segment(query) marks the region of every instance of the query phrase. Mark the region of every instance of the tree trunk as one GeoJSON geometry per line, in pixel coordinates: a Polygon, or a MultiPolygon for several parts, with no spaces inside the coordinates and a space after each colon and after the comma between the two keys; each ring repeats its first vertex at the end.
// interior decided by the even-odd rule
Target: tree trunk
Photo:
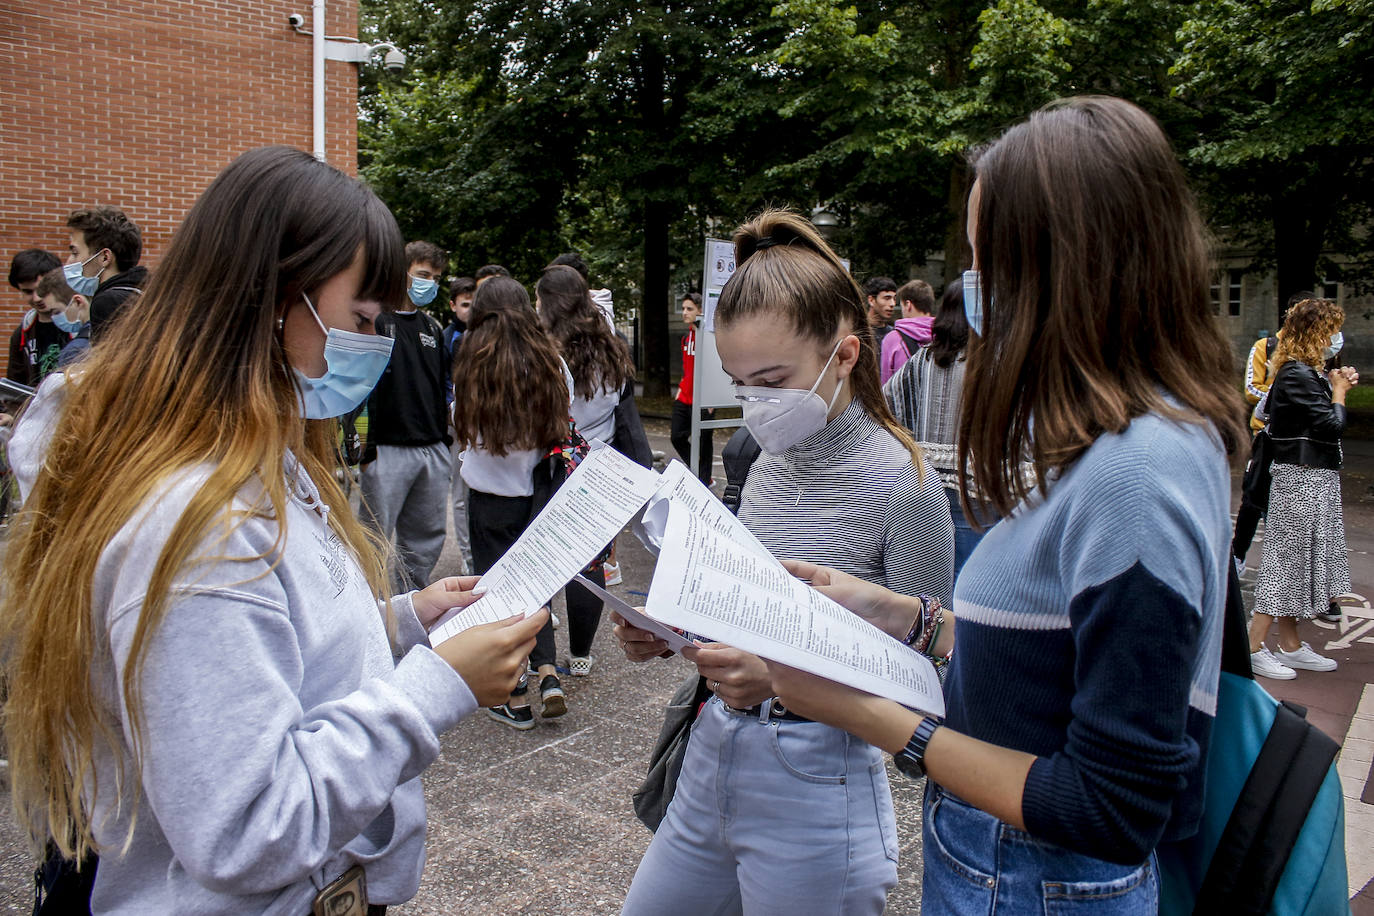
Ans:
{"type": "Polygon", "coordinates": [[[666,396],[669,391],[669,333],[668,329],[670,268],[669,261],[670,208],[661,202],[649,200],[644,203],[642,213],[644,276],[642,303],[643,329],[645,345],[644,392],[646,396],[666,396]]]}
{"type": "Polygon", "coordinates": [[[1289,297],[1300,291],[1312,290],[1317,280],[1317,263],[1321,253],[1326,221],[1322,216],[1320,200],[1314,206],[1307,189],[1298,184],[1276,194],[1273,203],[1273,224],[1275,253],[1278,327],[1282,325],[1289,297]]]}
{"type": "Polygon", "coordinates": [[[947,204],[947,224],[944,242],[944,262],[943,277],[946,285],[962,276],[962,271],[972,266],[971,252],[967,239],[965,221],[965,202],[967,194],[968,170],[965,162],[962,157],[955,159],[950,168],[947,204]]]}

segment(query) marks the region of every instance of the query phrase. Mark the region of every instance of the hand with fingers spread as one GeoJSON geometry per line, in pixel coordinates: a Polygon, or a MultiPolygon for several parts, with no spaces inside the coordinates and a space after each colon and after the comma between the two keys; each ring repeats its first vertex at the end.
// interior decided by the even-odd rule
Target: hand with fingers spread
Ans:
{"type": "Polygon", "coordinates": [[[542,609],[525,618],[516,617],[470,628],[439,644],[434,650],[461,676],[482,706],[496,706],[506,701],[525,670],[538,632],[548,618],[548,609],[542,609]]]}
{"type": "Polygon", "coordinates": [[[773,696],[774,692],[766,663],[756,655],[719,643],[700,644],[684,649],[682,654],[697,665],[699,673],[708,680],[708,687],[727,705],[739,709],[752,707],[773,696]]]}
{"type": "Polygon", "coordinates": [[[667,658],[673,654],[667,643],[651,632],[634,626],[625,621],[621,616],[612,612],[612,617],[614,634],[627,659],[633,662],[642,662],[652,658],[660,657],[667,658]]]}
{"type": "Polygon", "coordinates": [[[412,602],[416,616],[422,625],[427,629],[444,614],[456,607],[467,607],[477,601],[480,596],[472,592],[481,577],[477,576],[444,577],[415,592],[412,602]]]}

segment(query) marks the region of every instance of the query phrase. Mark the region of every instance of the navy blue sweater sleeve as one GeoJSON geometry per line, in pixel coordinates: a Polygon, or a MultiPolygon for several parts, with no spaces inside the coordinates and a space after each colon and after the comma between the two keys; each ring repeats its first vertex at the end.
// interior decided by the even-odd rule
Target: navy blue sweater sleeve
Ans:
{"type": "Polygon", "coordinates": [[[1190,685],[1201,639],[1199,610],[1139,562],[1112,579],[1076,594],[1069,606],[1074,645],[1074,692],[1065,748],[1049,757],[1037,757],[1028,774],[1021,811],[1030,832],[1074,851],[1126,865],[1142,862],[1163,836],[1175,800],[1198,761],[1199,747],[1186,730],[1190,685]]]}

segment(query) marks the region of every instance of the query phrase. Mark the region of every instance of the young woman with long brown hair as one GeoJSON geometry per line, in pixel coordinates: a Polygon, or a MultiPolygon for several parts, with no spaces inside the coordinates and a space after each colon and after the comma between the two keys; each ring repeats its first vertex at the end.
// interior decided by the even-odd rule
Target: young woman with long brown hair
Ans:
{"type": "Polygon", "coordinates": [[[514,684],[542,617],[475,628],[430,650],[423,626],[470,596],[473,579],[451,579],[385,602],[385,557],[356,521],[334,476],[337,416],[360,402],[386,362],[388,344],[371,333],[373,320],[405,294],[400,234],[387,208],[359,182],[299,151],[270,146],[241,155],[218,176],[188,213],[147,290],[63,384],[49,386],[22,424],[19,450],[33,480],[7,551],[3,617],[9,694],[5,719],[15,809],[35,840],[55,843],[67,857],[101,851],[91,908],[98,912],[305,913],[319,889],[361,867],[372,904],[401,903],[415,893],[423,864],[425,819],[420,773],[438,754],[440,733],[514,684]]]}
{"type": "MultiPolygon", "coordinates": [[[[454,366],[453,426],[456,442],[463,447],[461,473],[469,488],[469,521],[474,571],[480,575],[489,571],[542,509],[565,475],[564,468],[550,453],[569,436],[570,393],[575,386],[554,344],[542,328],[523,285],[509,277],[493,276],[476,288],[459,359],[454,366]]],[[[539,674],[543,718],[554,718],[567,713],[566,697],[556,673],[554,630],[550,619],[540,628],[530,662],[539,674]]],[[[489,707],[489,716],[521,731],[535,727],[524,676],[504,703],[489,707]]]]}
{"type": "MultiPolygon", "coordinates": [[[[568,265],[551,265],[544,270],[536,286],[536,306],[540,321],[559,351],[573,379],[572,416],[579,433],[589,441],[596,439],[612,445],[616,432],[616,412],[628,384],[634,380],[634,366],[627,344],[618,337],[593,299],[581,272],[568,265]]],[[[594,661],[591,650],[602,612],[603,603],[582,586],[571,582],[565,590],[568,611],[569,671],[577,677],[590,676],[594,661]]],[[[614,542],[582,573],[589,579],[604,588],[614,542]]]]}
{"type": "Polygon", "coordinates": [[[1350,590],[1350,573],[1343,519],[1339,473],[1343,457],[1340,441],[1346,426],[1345,395],[1360,379],[1354,367],[1341,367],[1323,375],[1323,365],[1341,349],[1344,312],[1334,301],[1308,298],[1289,309],[1270,367],[1267,434],[1272,441],[1273,467],[1262,557],[1255,589],[1255,603],[1250,635],[1253,672],[1270,678],[1290,679],[1296,676],[1295,668],[1329,672],[1338,666],[1334,660],[1321,655],[1300,639],[1296,624],[1327,612],[1338,596],[1350,590]],[[1273,624],[1277,623],[1279,650],[1272,653],[1264,644],[1273,624]]]}
{"type": "MultiPolygon", "coordinates": [[[[1243,440],[1242,409],[1232,383],[1230,349],[1211,314],[1209,250],[1202,223],[1168,140],[1150,115],[1116,98],[1080,97],[1049,106],[1003,135],[976,160],[967,221],[975,268],[964,275],[965,302],[978,338],[970,352],[958,441],[965,499],[975,490],[1000,516],[963,567],[955,591],[956,630],[944,721],[782,666],[770,665],[774,687],[789,707],[848,730],[895,755],[903,773],[929,776],[924,815],[924,913],[1044,913],[1080,903],[1118,914],[1155,913],[1160,905],[1155,846],[1195,833],[1202,808],[1203,767],[1217,695],[1230,528],[1228,458],[1243,440]],[[1020,471],[1027,457],[1035,464],[1032,480],[1020,471]]],[[[793,569],[893,634],[906,631],[922,610],[907,599],[811,563],[793,569]]]]}
{"type": "MultiPolygon", "coordinates": [[[[743,408],[745,423],[764,451],[751,466],[739,509],[740,521],[779,558],[822,556],[832,565],[907,595],[948,602],[952,582],[953,528],[939,476],[926,468],[910,436],[893,418],[879,386],[878,361],[861,290],[812,225],[794,212],[767,210],[734,234],[737,270],[722,291],[715,318],[716,346],[743,408]]],[[[879,914],[897,878],[896,826],[884,767],[878,750],[838,729],[809,720],[775,702],[766,667],[759,658],[721,643],[686,651],[715,694],[694,723],[680,778],[668,811],[635,876],[623,910],[628,914],[879,914]]],[[[667,647],[646,632],[621,623],[616,630],[631,660],[644,660],[667,647]]]]}

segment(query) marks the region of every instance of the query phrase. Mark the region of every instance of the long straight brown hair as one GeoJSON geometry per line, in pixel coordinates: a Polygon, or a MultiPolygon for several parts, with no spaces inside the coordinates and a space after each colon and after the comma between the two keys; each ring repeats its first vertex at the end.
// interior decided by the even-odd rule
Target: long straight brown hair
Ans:
{"type": "Polygon", "coordinates": [[[880,386],[876,345],[867,321],[866,296],[840,260],[809,221],[795,212],[769,208],[738,228],[733,236],[737,269],[723,288],[714,319],[723,326],[749,315],[764,313],[782,316],[799,333],[828,348],[843,328],[860,340],[859,358],[850,376],[854,396],[869,415],[907,448],[917,466],[923,468],[922,455],[909,432],[896,421],[880,386]]]}
{"type": "Polygon", "coordinates": [[[477,289],[453,374],[454,384],[453,424],[457,441],[468,447],[477,445],[494,456],[503,456],[512,451],[550,448],[564,440],[569,428],[569,393],[556,346],[542,328],[523,285],[510,277],[492,276],[477,289]]]}
{"type": "Polygon", "coordinates": [[[1149,412],[1212,425],[1229,455],[1235,455],[1244,436],[1243,409],[1233,378],[1231,350],[1209,308],[1210,263],[1208,238],[1181,169],[1161,128],[1146,112],[1122,99],[1085,95],[1051,104],[1010,130],[977,157],[975,250],[984,294],[984,335],[971,345],[960,424],[959,455],[966,504],[971,491],[1005,516],[1052,472],[1069,467],[1101,434],[1122,432],[1133,418],[1149,412]],[[1033,485],[1019,469],[1028,456],[1035,466],[1033,485]]]}
{"type": "Polygon", "coordinates": [[[576,396],[591,400],[603,390],[621,391],[634,376],[634,365],[626,344],[614,331],[590,296],[587,284],[579,272],[570,266],[554,265],[545,268],[536,286],[540,322],[557,345],[573,376],[576,396]]]}
{"type": "Polygon", "coordinates": [[[379,544],[358,524],[334,475],[338,455],[337,422],[302,420],[300,396],[281,341],[279,321],[285,310],[362,256],[364,269],[359,297],[392,308],[403,298],[406,283],[401,234],[385,205],[361,183],[296,149],[268,147],[242,154],[219,175],[191,208],[142,297],[113,323],[91,353],[71,374],[41,471],[16,521],[5,559],[3,608],[0,612],[9,694],[4,713],[15,811],[37,846],[50,839],[69,858],[94,847],[88,790],[134,800],[127,843],[137,821],[142,727],[141,674],[147,649],[168,608],[171,589],[188,564],[213,555],[246,513],[234,503],[259,484],[263,497],[248,507],[251,514],[284,519],[288,500],[284,467],[288,449],[297,457],[329,507],[327,523],[360,562],[375,595],[386,596],[385,560],[379,544]],[[211,470],[177,521],[156,563],[138,617],[121,689],[133,739],[128,753],[111,711],[100,707],[92,693],[94,662],[107,640],[93,598],[93,577],[106,546],[172,475],[203,464],[211,470]],[[116,786],[98,783],[91,753],[97,739],[116,757],[116,786]]]}

